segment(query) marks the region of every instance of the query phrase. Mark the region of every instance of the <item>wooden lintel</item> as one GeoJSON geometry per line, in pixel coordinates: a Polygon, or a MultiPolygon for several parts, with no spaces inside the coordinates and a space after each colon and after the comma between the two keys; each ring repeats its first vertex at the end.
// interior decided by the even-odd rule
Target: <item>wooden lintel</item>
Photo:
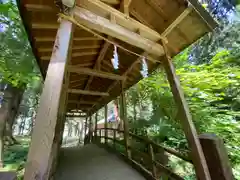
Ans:
{"type": "Polygon", "coordinates": [[[95,55],[98,53],[95,51],[91,51],[93,52],[84,52],[76,53],[72,53],[72,57],[76,57],[85,56],[95,55]]]}
{"type": "Polygon", "coordinates": [[[126,79],[122,76],[116,74],[100,71],[95,69],[85,68],[77,68],[73,66],[68,66],[68,71],[70,72],[74,72],[80,74],[85,74],[91,76],[95,76],[103,78],[111,79],[116,80],[122,80],[126,79]]]}
{"type": "MultiPolygon", "coordinates": [[[[35,40],[38,42],[45,42],[54,41],[55,39],[55,37],[35,37],[35,40]]],[[[74,41],[86,41],[97,40],[101,40],[99,38],[95,37],[83,37],[79,38],[73,38],[74,41]]]]}
{"type": "MultiPolygon", "coordinates": [[[[162,56],[164,53],[163,49],[161,45],[143,36],[138,34],[134,31],[132,31],[120,25],[112,23],[107,19],[97,15],[88,10],[79,7],[75,7],[74,11],[75,19],[77,22],[89,28],[99,32],[99,33],[103,33],[115,38],[119,39],[134,46],[138,47],[145,50],[146,51],[150,54],[153,54],[157,56],[162,56]]],[[[131,21],[129,21],[125,17],[125,23],[130,24],[131,24],[131,21]]],[[[156,41],[161,39],[160,36],[156,41]]]]}
{"type": "Polygon", "coordinates": [[[56,29],[60,26],[58,24],[54,24],[50,23],[52,24],[48,23],[32,23],[32,28],[35,29],[56,29]]]}
{"type": "Polygon", "coordinates": [[[140,30],[142,33],[142,37],[143,37],[156,42],[160,40],[161,39],[161,35],[157,32],[148,27],[134,19],[130,17],[118,10],[98,0],[82,0],[78,2],[81,6],[82,7],[92,12],[98,16],[99,16],[110,19],[109,18],[113,15],[115,19],[117,24],[120,26],[125,28],[129,30],[129,31],[136,32],[136,30],[140,30]]]}
{"type": "Polygon", "coordinates": [[[86,104],[91,105],[96,103],[93,101],[81,101],[73,100],[69,100],[68,103],[79,104],[86,104]]]}
{"type": "MultiPolygon", "coordinates": [[[[74,46],[73,45],[72,50],[77,50],[92,49],[96,49],[101,47],[99,45],[95,45],[93,46],[74,46]]],[[[38,51],[41,52],[52,52],[52,49],[54,48],[49,48],[51,47],[47,48],[39,48],[38,51]]]]}
{"type": "Polygon", "coordinates": [[[116,5],[120,3],[120,0],[101,0],[102,2],[112,5],[116,5]]]}
{"type": "Polygon", "coordinates": [[[68,89],[68,93],[80,94],[84,95],[99,96],[109,96],[109,93],[104,92],[92,91],[85,90],[75,89],[68,89]]]}
{"type": "Polygon", "coordinates": [[[66,117],[80,118],[86,118],[86,115],[66,115],[66,117]]]}
{"type": "Polygon", "coordinates": [[[35,11],[48,12],[52,12],[56,11],[57,13],[57,8],[53,8],[53,7],[47,5],[35,4],[25,4],[25,8],[29,11],[35,11]]]}
{"type": "Polygon", "coordinates": [[[92,66],[94,64],[90,62],[88,63],[83,63],[75,65],[75,67],[85,67],[92,66]]]}
{"type": "MultiPolygon", "coordinates": [[[[76,53],[72,53],[72,57],[76,57],[87,56],[96,55],[97,54],[96,50],[94,53],[94,51],[92,52],[84,52],[76,53]]],[[[40,60],[41,59],[42,60],[46,60],[46,61],[50,60],[50,56],[41,56],[40,60]]]]}

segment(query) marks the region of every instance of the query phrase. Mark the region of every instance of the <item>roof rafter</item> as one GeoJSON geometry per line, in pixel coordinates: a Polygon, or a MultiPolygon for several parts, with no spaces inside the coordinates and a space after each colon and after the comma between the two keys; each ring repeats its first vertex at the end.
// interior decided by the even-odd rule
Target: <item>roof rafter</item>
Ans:
{"type": "Polygon", "coordinates": [[[82,102],[75,100],[69,100],[68,103],[79,104],[86,104],[91,105],[96,103],[93,101],[80,101],[82,102]]]}
{"type": "Polygon", "coordinates": [[[67,93],[68,91],[68,93],[79,94],[87,95],[96,96],[109,96],[109,93],[104,92],[92,91],[87,90],[73,89],[68,89],[67,93]]]}
{"type": "MultiPolygon", "coordinates": [[[[99,45],[95,45],[93,46],[74,46],[73,45],[72,50],[77,50],[92,49],[96,49],[101,47],[99,45]]],[[[38,51],[41,52],[52,52],[53,48],[51,47],[47,48],[39,48],[38,51]]]]}
{"type": "MultiPolygon", "coordinates": [[[[55,37],[35,37],[35,40],[38,42],[42,42],[55,41],[55,37]]],[[[97,40],[101,40],[99,38],[95,37],[83,37],[79,38],[73,38],[74,41],[86,41],[97,40]]]]}
{"type": "Polygon", "coordinates": [[[110,79],[115,80],[122,80],[126,79],[122,76],[115,74],[102,71],[94,69],[86,68],[77,68],[73,66],[68,66],[68,71],[70,72],[74,72],[80,74],[84,74],[92,76],[96,76],[98,77],[110,79]]]}

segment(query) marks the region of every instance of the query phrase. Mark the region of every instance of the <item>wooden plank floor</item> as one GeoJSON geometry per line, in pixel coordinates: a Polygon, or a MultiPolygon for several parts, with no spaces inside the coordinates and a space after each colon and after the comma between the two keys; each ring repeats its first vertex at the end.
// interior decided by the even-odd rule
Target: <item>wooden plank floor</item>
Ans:
{"type": "Polygon", "coordinates": [[[104,149],[92,144],[81,147],[75,147],[63,148],[61,151],[59,163],[56,174],[56,180],[145,180],[145,178],[129,165],[125,163],[125,162],[115,155],[108,152],[104,149]]]}

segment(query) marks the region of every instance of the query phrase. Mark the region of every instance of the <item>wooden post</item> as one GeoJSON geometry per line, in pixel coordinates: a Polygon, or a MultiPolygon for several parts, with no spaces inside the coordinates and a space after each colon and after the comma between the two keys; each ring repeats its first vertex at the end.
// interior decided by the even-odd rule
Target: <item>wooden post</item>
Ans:
{"type": "Polygon", "coordinates": [[[93,133],[92,122],[92,115],[90,115],[89,120],[89,142],[92,142],[93,133]]]}
{"type": "Polygon", "coordinates": [[[69,46],[72,33],[72,23],[65,20],[62,20],[59,27],[56,38],[50,62],[48,68],[47,75],[45,81],[44,88],[41,97],[40,104],[36,118],[36,123],[33,131],[31,143],[30,147],[24,176],[24,180],[43,179],[48,179],[48,164],[53,145],[54,133],[57,121],[59,104],[60,100],[63,81],[67,59],[69,46]]]}
{"type": "Polygon", "coordinates": [[[129,159],[131,159],[131,150],[129,149],[130,145],[129,138],[129,129],[127,117],[126,104],[125,94],[123,90],[123,83],[121,83],[122,88],[121,92],[122,90],[120,97],[120,117],[121,115],[120,119],[123,121],[124,133],[124,138],[125,144],[126,154],[129,159]]]}
{"type": "Polygon", "coordinates": [[[203,150],[208,166],[211,178],[214,180],[216,179],[219,180],[234,180],[234,176],[233,175],[232,170],[228,156],[227,151],[224,145],[223,140],[218,137],[214,134],[203,134],[199,136],[199,137],[203,150]]]}
{"type": "Polygon", "coordinates": [[[97,127],[98,129],[97,125],[98,117],[98,112],[96,112],[95,117],[95,126],[94,135],[95,139],[93,140],[97,141],[97,127]]]}
{"type": "Polygon", "coordinates": [[[88,137],[87,132],[87,127],[88,121],[88,117],[86,117],[85,122],[84,135],[84,144],[87,144],[88,139],[87,135],[88,137]]]}
{"type": "Polygon", "coordinates": [[[116,131],[118,130],[114,129],[113,134],[113,146],[116,151],[116,131]]]}
{"type": "Polygon", "coordinates": [[[162,41],[165,53],[165,57],[163,61],[163,65],[166,72],[167,78],[171,87],[171,90],[173,94],[174,99],[178,107],[178,112],[180,120],[181,123],[188,142],[191,153],[191,157],[193,161],[193,163],[195,167],[197,178],[200,180],[210,180],[210,176],[206,162],[202,149],[194,124],[193,124],[191,115],[186,101],[184,95],[182,88],[181,90],[180,82],[176,74],[170,55],[168,52],[167,47],[164,41],[162,41]]]}
{"type": "Polygon", "coordinates": [[[104,112],[105,114],[105,121],[104,125],[105,131],[104,129],[105,137],[105,144],[107,144],[108,138],[107,139],[108,135],[108,130],[107,132],[108,124],[107,125],[108,121],[107,123],[108,115],[108,106],[106,103],[104,111],[105,110],[104,112]]]}
{"type": "MultiPolygon", "coordinates": [[[[65,117],[66,112],[67,104],[68,97],[67,90],[69,83],[69,72],[65,72],[65,77],[64,79],[62,93],[59,106],[58,119],[55,130],[55,135],[53,144],[52,148],[51,157],[49,163],[49,170],[48,170],[50,174],[49,173],[50,180],[54,178],[54,175],[57,167],[58,159],[60,148],[62,144],[64,130],[66,119],[66,115],[65,117]]],[[[71,57],[71,51],[69,51],[68,55],[68,59],[72,58],[71,57]]],[[[70,48],[72,43],[72,38],[71,37],[70,48]]]]}
{"type": "Polygon", "coordinates": [[[151,166],[152,170],[151,168],[152,172],[152,176],[155,178],[157,178],[157,171],[155,163],[155,158],[153,149],[152,144],[148,144],[150,158],[151,160],[151,164],[152,168],[151,166]]]}

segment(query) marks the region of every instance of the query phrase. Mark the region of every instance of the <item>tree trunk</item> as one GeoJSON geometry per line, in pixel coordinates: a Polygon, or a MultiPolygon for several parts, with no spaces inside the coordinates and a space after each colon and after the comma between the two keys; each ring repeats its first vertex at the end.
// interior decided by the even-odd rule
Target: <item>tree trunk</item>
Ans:
{"type": "Polygon", "coordinates": [[[4,93],[3,97],[3,101],[1,102],[0,113],[0,167],[4,166],[3,165],[3,159],[4,141],[4,135],[6,123],[11,110],[13,101],[12,100],[12,87],[9,85],[7,85],[6,90],[2,89],[0,90],[4,93]]]}
{"type": "Polygon", "coordinates": [[[12,97],[10,101],[12,102],[12,106],[10,110],[9,115],[7,118],[5,130],[4,135],[6,139],[9,143],[10,145],[15,144],[17,143],[16,139],[13,136],[13,125],[17,116],[18,110],[20,105],[24,90],[24,88],[16,88],[14,87],[10,93],[12,94],[11,97],[12,97]]]}

